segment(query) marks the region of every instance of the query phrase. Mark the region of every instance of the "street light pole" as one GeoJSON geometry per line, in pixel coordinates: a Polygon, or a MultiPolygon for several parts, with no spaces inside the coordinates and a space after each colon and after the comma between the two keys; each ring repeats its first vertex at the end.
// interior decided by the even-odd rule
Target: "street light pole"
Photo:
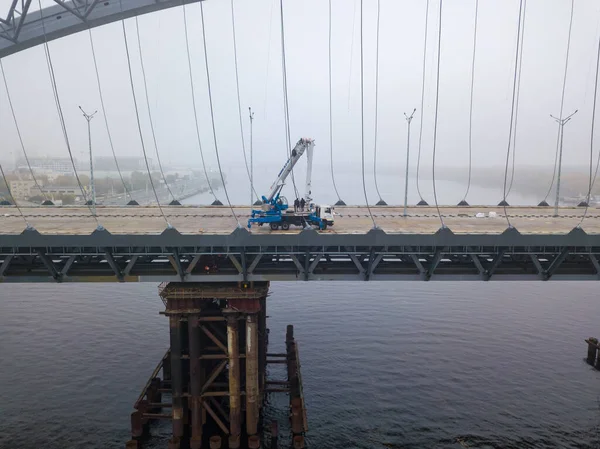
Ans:
{"type": "Polygon", "coordinates": [[[410,145],[410,130],[411,122],[416,111],[416,107],[410,116],[404,113],[407,123],[408,130],[407,137],[406,163],[405,182],[404,208],[404,212],[403,214],[406,218],[407,214],[408,190],[409,165],[410,145]]]}
{"type": "Polygon", "coordinates": [[[554,213],[554,217],[558,217],[558,212],[560,189],[560,183],[562,163],[563,145],[563,139],[564,127],[579,110],[575,110],[572,114],[565,118],[558,118],[550,115],[559,125],[559,132],[560,136],[559,145],[559,159],[558,164],[557,183],[555,204],[554,213]]]}
{"type": "Polygon", "coordinates": [[[250,200],[251,209],[252,211],[254,201],[253,190],[254,192],[253,183],[253,126],[254,114],[249,106],[250,128],[250,185],[250,194],[251,202],[250,200]]]}
{"type": "Polygon", "coordinates": [[[94,178],[93,169],[92,145],[91,134],[91,121],[97,112],[96,110],[91,114],[87,114],[82,108],[80,105],[79,108],[87,122],[88,137],[90,160],[90,178],[92,198],[92,202],[93,212],[96,216],[96,199],[94,178]]]}

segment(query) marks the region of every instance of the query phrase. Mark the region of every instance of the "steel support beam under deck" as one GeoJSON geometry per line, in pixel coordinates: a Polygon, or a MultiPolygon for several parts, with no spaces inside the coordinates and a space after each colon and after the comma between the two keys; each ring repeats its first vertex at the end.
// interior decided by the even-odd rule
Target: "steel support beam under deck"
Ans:
{"type": "Polygon", "coordinates": [[[158,235],[113,235],[107,232],[95,232],[90,235],[43,235],[31,230],[18,235],[0,235],[0,282],[160,282],[164,281],[207,282],[223,282],[295,280],[309,281],[322,280],[484,280],[599,280],[600,235],[589,235],[579,229],[564,235],[523,235],[513,230],[497,235],[457,235],[448,230],[431,235],[407,234],[387,234],[382,231],[372,231],[366,234],[320,234],[314,231],[304,231],[298,234],[258,235],[239,229],[228,235],[182,235],[173,229],[158,235]]]}

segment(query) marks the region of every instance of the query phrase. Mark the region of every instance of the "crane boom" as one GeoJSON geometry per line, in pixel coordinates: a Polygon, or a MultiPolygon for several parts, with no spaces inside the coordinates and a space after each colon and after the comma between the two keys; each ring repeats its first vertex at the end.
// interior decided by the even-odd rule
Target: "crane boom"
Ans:
{"type": "Polygon", "coordinates": [[[307,168],[306,173],[305,192],[304,197],[306,204],[312,204],[312,175],[313,155],[314,141],[311,141],[311,146],[310,144],[307,150],[307,168]]]}
{"type": "Polygon", "coordinates": [[[321,230],[326,230],[328,226],[334,226],[334,216],[333,207],[326,205],[315,205],[312,201],[312,173],[314,140],[307,138],[301,138],[292,149],[290,156],[278,174],[270,189],[268,196],[262,196],[263,203],[259,209],[252,209],[250,218],[248,220],[248,229],[255,223],[259,226],[268,225],[272,231],[280,229],[287,231],[291,226],[316,227],[321,230]],[[305,152],[307,153],[307,166],[305,190],[303,198],[300,202],[300,208],[294,207],[293,211],[289,209],[286,197],[281,196],[281,192],[287,178],[293,171],[294,167],[305,152]]]}
{"type": "Polygon", "coordinates": [[[296,144],[292,151],[290,156],[280,171],[276,179],[272,185],[268,196],[262,198],[266,203],[270,203],[281,190],[285,183],[285,181],[302,155],[307,151],[308,162],[305,199],[308,203],[310,199],[312,160],[312,153],[314,146],[314,140],[307,138],[301,138],[296,144]]]}

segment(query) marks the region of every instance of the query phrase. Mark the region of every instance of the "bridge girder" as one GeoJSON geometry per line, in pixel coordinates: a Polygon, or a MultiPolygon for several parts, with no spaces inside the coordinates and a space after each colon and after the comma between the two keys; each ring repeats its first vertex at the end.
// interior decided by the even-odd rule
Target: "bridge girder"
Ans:
{"type": "Polygon", "coordinates": [[[13,0],[8,12],[5,18],[0,18],[0,58],[13,54],[43,43],[45,40],[52,41],[81,31],[124,19],[203,0],[140,0],[52,0],[55,4],[40,10],[31,11],[32,0],[13,0]]]}
{"type": "Polygon", "coordinates": [[[183,235],[172,229],[158,235],[113,235],[105,231],[96,231],[90,235],[43,235],[35,231],[26,231],[18,235],[0,235],[0,282],[237,282],[297,280],[306,281],[332,280],[349,281],[419,280],[423,281],[452,280],[492,281],[525,280],[600,280],[600,234],[589,235],[579,229],[563,235],[522,235],[513,229],[498,235],[457,235],[446,229],[435,234],[387,234],[377,229],[365,234],[320,234],[315,231],[303,231],[299,234],[255,235],[239,229],[228,235],[183,235]]]}

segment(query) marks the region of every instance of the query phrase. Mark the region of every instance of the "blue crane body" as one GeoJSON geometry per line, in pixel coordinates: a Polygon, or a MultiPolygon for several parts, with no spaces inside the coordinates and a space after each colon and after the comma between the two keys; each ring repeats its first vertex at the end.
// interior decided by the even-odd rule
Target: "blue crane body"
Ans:
{"type": "Polygon", "coordinates": [[[316,227],[321,230],[325,230],[329,226],[333,226],[334,222],[333,215],[333,208],[328,205],[315,205],[312,200],[311,181],[314,143],[313,139],[302,138],[297,143],[292,151],[290,156],[280,171],[267,196],[262,196],[263,203],[260,209],[253,209],[248,220],[248,229],[254,224],[261,226],[268,224],[272,230],[282,229],[287,231],[291,226],[316,227]],[[303,199],[306,205],[305,210],[290,210],[286,198],[280,194],[287,178],[292,172],[293,168],[305,152],[307,153],[306,189],[303,199]]]}

